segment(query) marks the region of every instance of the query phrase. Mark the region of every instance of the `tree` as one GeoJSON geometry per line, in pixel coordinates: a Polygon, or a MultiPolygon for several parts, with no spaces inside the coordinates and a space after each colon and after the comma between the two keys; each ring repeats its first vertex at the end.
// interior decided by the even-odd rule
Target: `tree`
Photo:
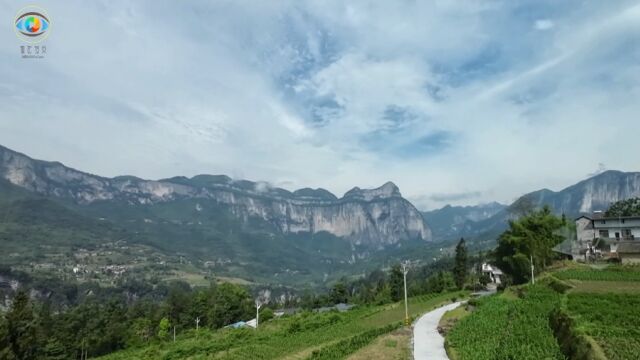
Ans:
{"type": "Polygon", "coordinates": [[[338,282],[332,287],[330,295],[330,299],[333,304],[344,303],[346,303],[348,298],[347,290],[346,286],[344,282],[340,281],[341,282],[338,282]]]}
{"type": "Polygon", "coordinates": [[[541,209],[519,219],[509,222],[509,228],[498,238],[498,246],[495,251],[496,257],[496,265],[506,273],[511,276],[515,284],[524,283],[530,279],[531,258],[533,258],[535,268],[539,271],[544,269],[556,256],[552,248],[565,239],[555,233],[564,226],[561,219],[552,214],[549,207],[545,206],[541,209]]]}
{"type": "Polygon", "coordinates": [[[274,314],[273,310],[267,307],[260,310],[260,323],[262,323],[270,320],[274,318],[274,314]]]}
{"type": "Polygon", "coordinates": [[[640,198],[639,197],[623,200],[613,203],[606,212],[606,216],[610,217],[633,216],[640,216],[640,198]]]}
{"type": "Polygon", "coordinates": [[[169,337],[170,328],[171,326],[168,318],[164,316],[161,320],[158,327],[158,338],[165,340],[169,337]]]}
{"type": "Polygon", "coordinates": [[[27,294],[24,290],[19,290],[14,299],[10,311],[6,314],[8,338],[9,347],[16,359],[31,359],[36,358],[37,350],[37,339],[36,326],[32,307],[27,294]]]}
{"type": "Polygon", "coordinates": [[[390,275],[389,280],[389,284],[391,296],[392,301],[398,301],[403,298],[404,286],[404,275],[401,268],[400,264],[396,264],[392,266],[390,275]]]}
{"type": "Polygon", "coordinates": [[[136,318],[133,322],[129,329],[129,336],[126,343],[130,346],[139,346],[149,341],[152,335],[152,324],[150,320],[145,318],[136,318]]]}
{"type": "Polygon", "coordinates": [[[453,273],[455,282],[458,289],[462,289],[465,283],[467,276],[468,269],[467,268],[467,251],[465,241],[462,237],[456,247],[455,262],[453,273]]]}
{"type": "Polygon", "coordinates": [[[66,355],[66,350],[62,344],[55,338],[50,338],[46,343],[44,350],[44,359],[51,360],[63,360],[68,358],[67,353],[66,355]]]}
{"type": "Polygon", "coordinates": [[[228,283],[224,283],[216,287],[214,296],[211,300],[211,307],[208,315],[213,327],[218,328],[255,315],[254,303],[247,290],[237,285],[228,283]]]}

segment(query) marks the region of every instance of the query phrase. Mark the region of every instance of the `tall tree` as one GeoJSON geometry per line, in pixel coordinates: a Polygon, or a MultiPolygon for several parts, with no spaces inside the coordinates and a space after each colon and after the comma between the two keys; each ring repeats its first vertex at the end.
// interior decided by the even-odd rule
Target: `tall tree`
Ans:
{"type": "Polygon", "coordinates": [[[6,315],[9,347],[15,358],[20,360],[25,359],[32,359],[36,358],[37,352],[37,329],[34,317],[33,310],[26,292],[20,289],[14,299],[10,310],[6,315]]]}
{"type": "Polygon", "coordinates": [[[543,270],[554,258],[553,247],[563,241],[563,237],[556,232],[564,226],[561,219],[553,215],[549,207],[546,206],[542,209],[531,213],[517,220],[510,221],[508,229],[500,235],[495,253],[497,266],[511,276],[516,284],[525,282],[530,279],[530,267],[532,258],[537,271],[543,270]]]}
{"type": "Polygon", "coordinates": [[[343,281],[339,281],[333,286],[331,290],[330,297],[331,302],[335,304],[342,303],[346,303],[348,299],[348,295],[346,286],[344,282],[343,281]]]}
{"type": "Polygon", "coordinates": [[[462,237],[456,247],[455,262],[453,273],[455,282],[458,289],[462,289],[466,281],[468,272],[467,265],[468,257],[465,241],[462,237]]]}
{"type": "Polygon", "coordinates": [[[391,299],[394,301],[398,301],[403,298],[404,284],[404,276],[400,264],[396,264],[392,266],[389,279],[389,285],[391,293],[391,299]]]}
{"type": "Polygon", "coordinates": [[[606,216],[614,217],[623,216],[640,216],[640,198],[637,197],[619,201],[614,203],[610,207],[606,212],[606,216]]]}

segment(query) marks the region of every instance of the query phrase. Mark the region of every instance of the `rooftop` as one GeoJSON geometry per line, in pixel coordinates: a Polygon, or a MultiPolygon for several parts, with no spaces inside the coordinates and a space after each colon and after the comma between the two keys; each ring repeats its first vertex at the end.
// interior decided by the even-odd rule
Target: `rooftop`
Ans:
{"type": "Polygon", "coordinates": [[[602,215],[597,216],[599,215],[594,214],[593,216],[589,216],[583,215],[575,219],[576,220],[580,219],[581,218],[586,218],[592,220],[631,220],[640,220],[640,216],[619,216],[609,217],[602,215]]]}

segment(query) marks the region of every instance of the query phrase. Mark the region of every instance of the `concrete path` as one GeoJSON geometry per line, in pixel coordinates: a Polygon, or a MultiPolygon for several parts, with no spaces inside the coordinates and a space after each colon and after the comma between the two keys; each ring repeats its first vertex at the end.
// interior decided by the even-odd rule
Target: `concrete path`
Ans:
{"type": "Polygon", "coordinates": [[[456,308],[463,302],[457,302],[446,305],[427,313],[418,319],[414,327],[413,351],[415,360],[447,360],[449,359],[444,348],[444,338],[438,333],[437,328],[439,321],[445,312],[456,308]]]}

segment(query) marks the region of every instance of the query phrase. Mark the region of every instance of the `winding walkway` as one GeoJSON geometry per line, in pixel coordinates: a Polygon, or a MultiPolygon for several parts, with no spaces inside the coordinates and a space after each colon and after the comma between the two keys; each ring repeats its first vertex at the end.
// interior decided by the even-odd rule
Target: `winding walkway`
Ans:
{"type": "Polygon", "coordinates": [[[418,319],[415,324],[413,338],[414,338],[413,351],[415,360],[449,360],[444,347],[444,338],[438,333],[437,328],[439,321],[445,312],[456,308],[463,302],[456,302],[441,307],[427,313],[418,319]]]}

